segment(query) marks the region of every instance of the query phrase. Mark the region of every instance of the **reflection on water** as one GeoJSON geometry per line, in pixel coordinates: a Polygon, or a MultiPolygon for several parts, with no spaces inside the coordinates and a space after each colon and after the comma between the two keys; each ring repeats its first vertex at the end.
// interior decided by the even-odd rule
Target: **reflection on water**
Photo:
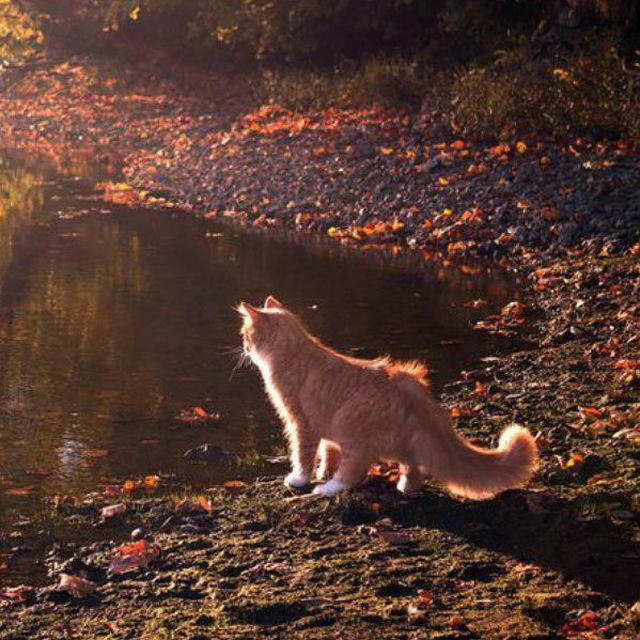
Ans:
{"type": "Polygon", "coordinates": [[[271,292],[300,312],[314,334],[341,349],[365,355],[388,352],[397,357],[422,357],[434,371],[437,385],[478,363],[479,358],[503,346],[469,328],[479,313],[462,306],[469,299],[488,298],[490,312],[514,297],[513,283],[501,275],[466,275],[455,269],[429,269],[421,274],[403,267],[385,268],[373,257],[341,252],[338,248],[296,244],[286,239],[239,232],[185,216],[163,212],[106,210],[81,183],[63,179],[47,182],[47,172],[3,159],[0,165],[0,475],[0,528],[15,518],[15,509],[26,512],[44,495],[90,490],[107,478],[135,478],[159,471],[174,472],[195,482],[208,483],[232,474],[250,475],[258,470],[257,456],[281,448],[280,432],[254,371],[243,369],[230,379],[234,361],[227,351],[238,345],[238,319],[232,308],[241,298],[257,303],[271,292]],[[187,464],[182,452],[207,441],[235,452],[247,462],[239,470],[187,464]],[[201,404],[222,414],[221,422],[205,427],[177,426],[172,417],[181,409],[201,404]],[[32,487],[28,496],[7,495],[6,488],[32,487]]]}

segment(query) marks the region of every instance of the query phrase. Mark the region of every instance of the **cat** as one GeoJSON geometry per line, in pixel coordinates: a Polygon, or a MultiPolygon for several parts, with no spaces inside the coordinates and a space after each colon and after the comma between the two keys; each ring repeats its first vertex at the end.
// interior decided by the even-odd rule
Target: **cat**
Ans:
{"type": "Polygon", "coordinates": [[[503,431],[497,449],[489,450],[474,445],[456,433],[447,410],[438,404],[431,395],[425,367],[417,361],[399,362],[386,357],[371,360],[359,359],[339,354],[309,334],[298,317],[270,295],[261,309],[243,302],[236,308],[244,320],[241,330],[244,354],[259,368],[269,397],[283,423],[289,447],[292,470],[284,479],[288,487],[301,488],[310,485],[315,469],[317,479],[324,481],[313,489],[314,494],[332,496],[354,487],[364,479],[371,464],[381,461],[398,462],[400,471],[397,487],[403,493],[417,491],[427,475],[455,495],[473,499],[487,499],[502,491],[524,486],[535,471],[538,459],[537,444],[527,429],[512,425],[503,431]]]}

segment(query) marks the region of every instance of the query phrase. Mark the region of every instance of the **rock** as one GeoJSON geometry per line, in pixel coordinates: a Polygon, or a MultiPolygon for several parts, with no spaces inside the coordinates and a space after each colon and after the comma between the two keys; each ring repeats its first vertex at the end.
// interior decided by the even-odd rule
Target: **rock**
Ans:
{"type": "Polygon", "coordinates": [[[579,225],[572,222],[571,222],[560,225],[558,236],[558,242],[563,246],[568,246],[574,243],[579,233],[580,229],[579,225]]]}
{"type": "Polygon", "coordinates": [[[110,505],[103,508],[100,513],[102,518],[106,520],[122,514],[126,511],[125,505],[121,503],[117,503],[119,504],[110,505]]]}
{"type": "Polygon", "coordinates": [[[196,447],[188,450],[184,453],[184,457],[188,460],[193,461],[199,461],[223,464],[230,466],[233,461],[233,455],[232,453],[217,446],[208,443],[204,443],[196,447]]]}
{"type": "Polygon", "coordinates": [[[145,536],[144,529],[140,527],[135,529],[131,532],[131,539],[133,540],[137,540],[145,536]]]}
{"type": "Polygon", "coordinates": [[[209,626],[214,623],[213,622],[213,618],[210,616],[206,614],[201,614],[194,620],[194,624],[195,624],[199,626],[209,626]]]}

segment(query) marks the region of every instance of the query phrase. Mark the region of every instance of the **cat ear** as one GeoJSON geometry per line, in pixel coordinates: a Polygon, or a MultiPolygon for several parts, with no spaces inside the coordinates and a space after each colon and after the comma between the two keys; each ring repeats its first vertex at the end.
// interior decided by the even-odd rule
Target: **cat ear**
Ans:
{"type": "Polygon", "coordinates": [[[270,295],[266,298],[264,305],[264,309],[280,308],[284,308],[284,305],[277,300],[274,296],[270,295]]]}
{"type": "Polygon", "coordinates": [[[256,308],[249,304],[250,303],[241,302],[237,308],[238,312],[242,315],[249,318],[253,321],[260,315],[260,311],[256,308]]]}

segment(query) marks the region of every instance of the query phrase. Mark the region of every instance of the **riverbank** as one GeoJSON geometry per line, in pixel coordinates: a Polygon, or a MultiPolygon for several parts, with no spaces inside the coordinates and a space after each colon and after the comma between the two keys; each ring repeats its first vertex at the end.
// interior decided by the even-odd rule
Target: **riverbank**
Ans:
{"type": "MultiPolygon", "coordinates": [[[[75,551],[76,560],[61,566],[66,558],[51,556],[52,585],[61,572],[90,579],[97,587],[85,598],[72,598],[56,589],[0,591],[0,637],[80,637],[201,638],[274,636],[488,638],[635,637],[633,605],[640,597],[640,409],[638,347],[640,283],[639,206],[640,160],[633,142],[507,138],[489,143],[461,139],[442,126],[426,104],[418,117],[381,109],[293,113],[270,106],[249,111],[231,83],[217,105],[170,80],[132,69],[125,84],[87,59],[43,62],[3,80],[0,123],[5,143],[47,150],[53,155],[86,148],[126,177],[104,186],[107,199],[157,207],[169,206],[266,230],[277,226],[321,234],[358,250],[414,252],[428,260],[459,260],[462,273],[474,277],[466,257],[491,259],[518,270],[530,283],[525,300],[478,324],[478,331],[512,331],[525,323],[537,348],[499,358],[488,358],[442,394],[463,433],[486,444],[494,443],[500,430],[515,420],[537,433],[543,464],[530,488],[481,503],[456,502],[430,486],[419,498],[402,499],[378,476],[353,496],[334,502],[298,500],[273,480],[213,489],[196,503],[175,504],[183,495],[130,499],[119,523],[104,525],[104,541],[75,551]],[[141,527],[146,544],[123,552],[150,567],[121,574],[107,571],[124,533],[141,527]]],[[[101,508],[120,501],[119,493],[60,503],[54,516],[83,527],[99,523],[101,508]]],[[[11,555],[11,536],[0,550],[11,555]]]]}

